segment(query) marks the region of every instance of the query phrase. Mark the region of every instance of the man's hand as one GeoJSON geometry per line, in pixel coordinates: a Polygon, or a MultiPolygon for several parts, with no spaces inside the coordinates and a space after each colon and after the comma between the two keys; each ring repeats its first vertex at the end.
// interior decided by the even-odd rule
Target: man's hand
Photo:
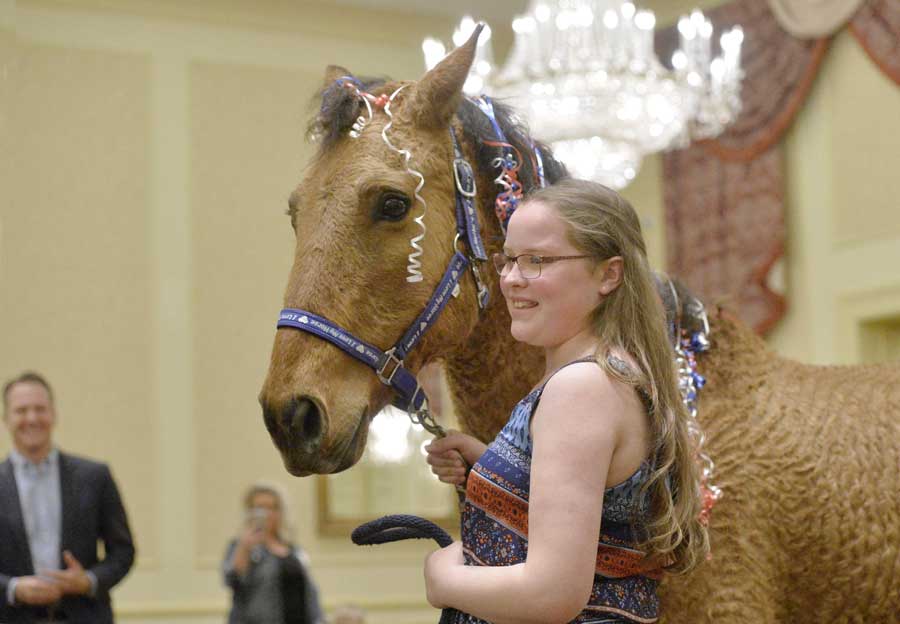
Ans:
{"type": "Polygon", "coordinates": [[[15,597],[16,603],[22,604],[43,606],[52,604],[58,602],[62,597],[62,591],[60,587],[56,582],[37,576],[18,577],[15,589],[15,597]]]}
{"type": "Polygon", "coordinates": [[[63,551],[63,558],[67,569],[60,571],[52,570],[44,571],[43,574],[53,579],[64,595],[85,595],[89,593],[91,589],[91,584],[90,580],[79,561],[72,555],[70,551],[63,551]]]}

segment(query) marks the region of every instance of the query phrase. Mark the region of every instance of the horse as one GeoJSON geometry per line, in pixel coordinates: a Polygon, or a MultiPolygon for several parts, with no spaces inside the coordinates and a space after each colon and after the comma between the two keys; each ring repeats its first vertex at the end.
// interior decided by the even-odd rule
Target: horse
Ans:
{"type": "MultiPolygon", "coordinates": [[[[483,259],[502,248],[505,213],[524,192],[568,175],[546,146],[532,139],[514,111],[498,104],[463,97],[462,88],[474,56],[477,33],[416,82],[369,81],[333,65],[325,71],[320,109],[310,127],[320,145],[289,202],[296,247],[268,371],[260,396],[265,425],[289,472],[298,476],[333,473],[352,467],[362,455],[371,418],[393,400],[420,414],[425,400],[414,376],[427,363],[441,361],[461,428],[486,442],[494,438],[515,403],[539,380],[543,363],[540,351],[512,340],[495,272],[484,269],[483,259]]],[[[888,365],[827,367],[805,365],[776,356],[750,329],[723,310],[709,311],[710,349],[698,358],[699,371],[707,378],[698,413],[723,495],[710,516],[711,559],[686,576],[669,575],[661,586],[663,621],[742,624],[900,621],[900,513],[896,498],[900,488],[900,368],[888,365]]],[[[694,309],[674,309],[686,325],[698,322],[694,309]]]]}

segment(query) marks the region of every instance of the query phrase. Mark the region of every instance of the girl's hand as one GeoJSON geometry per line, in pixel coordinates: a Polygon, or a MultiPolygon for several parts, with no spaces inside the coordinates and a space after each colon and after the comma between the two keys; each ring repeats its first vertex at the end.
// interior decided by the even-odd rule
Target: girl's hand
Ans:
{"type": "Polygon", "coordinates": [[[457,485],[465,484],[467,471],[484,452],[487,448],[485,444],[473,437],[450,429],[446,437],[433,439],[425,448],[427,452],[426,460],[431,466],[431,470],[442,482],[457,485]]]}
{"type": "Polygon", "coordinates": [[[448,607],[441,597],[440,587],[445,584],[458,568],[464,566],[464,561],[461,540],[446,547],[431,553],[425,558],[425,570],[426,596],[429,603],[434,607],[440,609],[448,607]]]}

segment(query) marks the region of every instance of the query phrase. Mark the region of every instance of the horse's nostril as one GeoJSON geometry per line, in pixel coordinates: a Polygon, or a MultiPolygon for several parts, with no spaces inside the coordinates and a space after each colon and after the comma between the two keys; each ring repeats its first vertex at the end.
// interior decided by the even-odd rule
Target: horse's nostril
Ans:
{"type": "Polygon", "coordinates": [[[293,399],[284,414],[284,424],[285,428],[301,439],[308,443],[317,443],[322,433],[322,415],[316,403],[308,397],[302,396],[293,399]]]}

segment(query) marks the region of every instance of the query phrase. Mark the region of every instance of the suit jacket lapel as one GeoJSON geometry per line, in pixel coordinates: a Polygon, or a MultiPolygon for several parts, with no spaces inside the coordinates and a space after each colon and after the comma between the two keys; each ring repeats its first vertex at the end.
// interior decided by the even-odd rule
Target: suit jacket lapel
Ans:
{"type": "Polygon", "coordinates": [[[59,457],[60,486],[61,490],[61,514],[60,559],[62,563],[62,550],[71,550],[73,525],[73,514],[77,514],[77,501],[72,466],[68,456],[60,452],[59,457]]]}
{"type": "Polygon", "coordinates": [[[27,566],[30,570],[34,571],[24,520],[21,509],[21,503],[11,460],[7,458],[4,462],[0,463],[0,500],[11,501],[7,511],[7,516],[10,522],[11,537],[19,551],[20,560],[27,562],[27,566]]]}

